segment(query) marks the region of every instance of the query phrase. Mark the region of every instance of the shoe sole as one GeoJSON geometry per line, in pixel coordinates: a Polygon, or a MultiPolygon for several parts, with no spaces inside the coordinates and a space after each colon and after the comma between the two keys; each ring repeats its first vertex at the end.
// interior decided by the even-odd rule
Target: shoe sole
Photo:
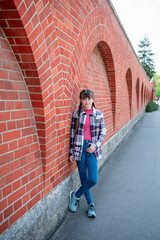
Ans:
{"type": "Polygon", "coordinates": [[[89,219],[90,218],[96,218],[96,216],[94,215],[87,215],[89,219]]]}
{"type": "Polygon", "coordinates": [[[71,195],[73,192],[72,190],[70,193],[69,199],[70,197],[69,201],[69,205],[68,206],[69,210],[73,213],[77,212],[70,209],[72,208],[70,207],[71,203],[71,195]]]}
{"type": "Polygon", "coordinates": [[[86,211],[87,217],[90,218],[96,218],[96,215],[88,215],[88,211],[86,211]]]}

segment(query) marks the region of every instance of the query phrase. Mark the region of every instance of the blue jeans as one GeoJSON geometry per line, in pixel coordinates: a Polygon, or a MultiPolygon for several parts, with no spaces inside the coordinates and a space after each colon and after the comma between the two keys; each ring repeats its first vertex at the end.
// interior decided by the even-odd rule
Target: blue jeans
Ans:
{"type": "Polygon", "coordinates": [[[87,144],[92,142],[88,140],[84,140],[83,149],[81,160],[82,161],[77,161],[78,171],[79,169],[79,174],[81,182],[81,187],[76,191],[75,195],[78,199],[79,198],[84,194],[86,198],[88,204],[93,202],[90,190],[91,186],[92,187],[97,183],[98,179],[98,165],[97,160],[94,154],[95,153],[90,153],[86,152],[86,149],[90,146],[87,144]]]}

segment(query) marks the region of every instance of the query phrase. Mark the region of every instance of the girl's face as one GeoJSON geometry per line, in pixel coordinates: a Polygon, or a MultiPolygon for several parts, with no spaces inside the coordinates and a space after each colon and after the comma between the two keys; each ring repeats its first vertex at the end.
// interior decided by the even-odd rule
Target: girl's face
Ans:
{"type": "Polygon", "coordinates": [[[84,109],[88,110],[92,108],[92,103],[95,101],[91,98],[83,98],[80,100],[84,109]]]}

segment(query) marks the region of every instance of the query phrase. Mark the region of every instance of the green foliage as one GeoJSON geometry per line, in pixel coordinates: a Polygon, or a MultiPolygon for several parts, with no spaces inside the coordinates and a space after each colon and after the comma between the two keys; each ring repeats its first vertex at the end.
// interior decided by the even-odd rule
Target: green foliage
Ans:
{"type": "Polygon", "coordinates": [[[154,102],[150,101],[149,101],[147,105],[145,110],[146,112],[150,112],[157,111],[159,107],[159,105],[154,102]]]}
{"type": "Polygon", "coordinates": [[[156,97],[160,96],[160,89],[157,89],[156,87],[156,92],[155,93],[156,97]]]}
{"type": "Polygon", "coordinates": [[[155,75],[154,78],[156,81],[156,90],[155,94],[156,96],[160,96],[160,75],[155,75]]]}
{"type": "Polygon", "coordinates": [[[154,59],[153,61],[152,57],[154,54],[150,48],[151,44],[148,38],[145,36],[143,40],[141,40],[138,46],[139,46],[138,55],[138,57],[147,75],[150,81],[155,74],[156,73],[155,70],[154,59]]]}

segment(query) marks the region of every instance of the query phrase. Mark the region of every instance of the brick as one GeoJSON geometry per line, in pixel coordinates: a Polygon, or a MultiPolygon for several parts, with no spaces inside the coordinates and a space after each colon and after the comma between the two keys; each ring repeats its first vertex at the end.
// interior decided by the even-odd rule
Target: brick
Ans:
{"type": "Polygon", "coordinates": [[[33,62],[26,62],[18,64],[20,65],[21,69],[26,69],[24,70],[29,69],[27,70],[33,69],[33,70],[37,69],[36,64],[33,62]]]}
{"type": "Polygon", "coordinates": [[[31,43],[35,40],[35,36],[37,36],[41,33],[42,29],[41,31],[41,27],[39,24],[30,35],[29,38],[29,39],[31,43]]]}
{"type": "Polygon", "coordinates": [[[0,68],[0,73],[1,79],[8,79],[8,71],[4,70],[1,70],[0,68]]]}
{"type": "Polygon", "coordinates": [[[21,58],[24,63],[26,62],[30,62],[30,63],[34,62],[34,57],[32,53],[30,54],[25,55],[27,54],[21,54],[21,58]]]}
{"type": "Polygon", "coordinates": [[[1,9],[6,10],[10,10],[13,9],[11,10],[15,9],[15,5],[14,2],[13,2],[10,0],[9,0],[6,2],[7,1],[2,1],[1,5],[1,9]]]}
{"type": "MultiPolygon", "coordinates": [[[[15,101],[7,101],[6,104],[6,110],[14,110],[15,109],[14,102],[15,101]]],[[[8,98],[8,100],[12,100],[12,98],[10,95],[8,98]],[[11,98],[10,99],[10,97],[11,97],[11,98]]],[[[9,93],[7,94],[9,95],[9,93]]],[[[15,99],[17,99],[16,97],[15,99]]],[[[12,94],[12,96],[13,96],[13,95],[12,94]]],[[[17,96],[18,98],[18,95],[17,96]]]]}
{"type": "Polygon", "coordinates": [[[1,98],[1,99],[6,100],[17,100],[18,98],[18,92],[8,91],[4,91],[6,92],[2,91],[0,92],[1,98]]]}
{"type": "Polygon", "coordinates": [[[23,156],[20,160],[19,158],[19,163],[20,167],[24,166],[27,162],[27,159],[25,155],[24,158],[23,156]]]}
{"type": "Polygon", "coordinates": [[[24,24],[25,26],[30,20],[34,14],[36,10],[34,5],[32,4],[30,8],[27,9],[27,13],[25,10],[25,16],[24,14],[22,20],[24,24]]]}
{"type": "Polygon", "coordinates": [[[20,208],[22,207],[22,200],[20,198],[18,201],[14,203],[14,211],[16,211],[20,208]]]}
{"type": "Polygon", "coordinates": [[[26,138],[26,140],[27,144],[31,144],[33,141],[33,136],[30,136],[26,138]]]}
{"type": "Polygon", "coordinates": [[[42,22],[43,22],[47,15],[48,16],[50,12],[49,4],[47,7],[43,8],[43,9],[39,15],[41,23],[42,22]]]}
{"type": "Polygon", "coordinates": [[[4,153],[8,152],[8,143],[4,144],[0,144],[0,154],[6,154],[4,153]]]}
{"type": "Polygon", "coordinates": [[[14,85],[14,90],[17,91],[25,91],[26,89],[26,88],[25,84],[24,84],[20,82],[15,82],[14,85]]]}
{"type": "Polygon", "coordinates": [[[27,26],[25,28],[27,36],[29,36],[32,31],[33,31],[33,27],[32,22],[28,22],[27,26]]]}
{"type": "Polygon", "coordinates": [[[29,182],[29,176],[27,175],[23,177],[22,176],[21,183],[22,181],[22,185],[24,185],[29,182]]]}
{"type": "Polygon", "coordinates": [[[6,121],[10,120],[10,112],[0,112],[0,123],[2,121],[6,121]]]}
{"type": "MultiPolygon", "coordinates": [[[[31,103],[28,101],[22,101],[22,108],[25,109],[31,109],[32,107],[31,108],[31,103]]],[[[26,121],[29,119],[25,120],[26,121]]],[[[25,126],[26,126],[26,125],[25,124],[25,126]]]]}
{"type": "Polygon", "coordinates": [[[30,153],[30,150],[28,146],[24,147],[20,149],[15,152],[15,158],[19,158],[26,155],[30,153]]]}
{"type": "Polygon", "coordinates": [[[22,37],[20,38],[16,37],[15,40],[16,44],[19,45],[17,44],[22,45],[29,45],[29,42],[27,37],[22,37]]]}
{"type": "Polygon", "coordinates": [[[8,218],[13,212],[13,206],[11,206],[7,208],[4,212],[4,219],[8,218]]]}
{"type": "Polygon", "coordinates": [[[22,136],[25,136],[33,134],[36,132],[35,129],[35,127],[31,127],[29,128],[23,129],[22,132],[22,136]]]}
{"type": "Polygon", "coordinates": [[[19,36],[23,37],[26,36],[26,33],[24,29],[20,28],[14,28],[16,29],[13,28],[11,29],[5,29],[5,33],[7,37],[13,37],[11,36],[17,37],[21,37],[19,36]]]}
{"type": "Polygon", "coordinates": [[[32,19],[32,24],[34,28],[36,27],[39,21],[39,19],[38,15],[35,15],[32,19]]]}
{"type": "Polygon", "coordinates": [[[29,182],[31,182],[31,180],[35,179],[37,176],[35,171],[31,172],[29,172],[29,182]]]}
{"type": "Polygon", "coordinates": [[[22,111],[17,111],[11,112],[11,119],[18,119],[23,118],[27,118],[27,112],[24,110],[20,110],[22,111]]]}
{"type": "Polygon", "coordinates": [[[15,109],[22,109],[23,107],[23,102],[21,101],[17,101],[19,102],[15,102],[15,109]]]}
{"type": "Polygon", "coordinates": [[[20,188],[21,186],[21,182],[22,181],[18,180],[12,184],[12,187],[13,191],[14,191],[20,188]]]}
{"type": "Polygon", "coordinates": [[[23,169],[19,169],[11,173],[6,176],[6,184],[9,184],[19,178],[23,176],[23,169]]]}
{"type": "Polygon", "coordinates": [[[0,204],[0,211],[1,211],[7,207],[7,199],[5,199],[1,201],[0,204]]]}
{"type": "Polygon", "coordinates": [[[19,161],[17,159],[16,161],[12,161],[10,164],[11,171],[13,171],[19,168],[19,161]]]}
{"type": "Polygon", "coordinates": [[[10,71],[9,72],[9,79],[11,80],[22,81],[23,80],[22,76],[20,72],[10,71]]]}
{"type": "Polygon", "coordinates": [[[17,140],[14,140],[16,141],[9,142],[9,151],[13,151],[14,150],[18,147],[17,140]]]}
{"type": "MultiPolygon", "coordinates": [[[[19,8],[19,12],[20,16],[23,16],[26,11],[26,7],[24,3],[22,3],[19,8]]],[[[22,20],[22,22],[23,22],[23,21],[22,20]]]]}
{"type": "Polygon", "coordinates": [[[3,198],[4,198],[12,192],[12,190],[11,185],[7,186],[3,189],[3,198]]]}
{"type": "Polygon", "coordinates": [[[22,187],[22,188],[11,194],[8,198],[8,204],[10,205],[11,204],[20,198],[21,196],[25,194],[25,187],[22,187]]]}
{"type": "Polygon", "coordinates": [[[42,11],[43,10],[43,6],[42,2],[38,2],[40,3],[37,3],[36,8],[38,13],[42,11]]]}
{"type": "Polygon", "coordinates": [[[13,54],[10,52],[6,50],[5,51],[3,50],[2,52],[2,49],[0,49],[0,53],[1,59],[12,60],[13,60],[13,54]]]}
{"type": "MultiPolygon", "coordinates": [[[[16,129],[16,121],[9,121],[11,122],[7,122],[7,130],[11,130],[16,129]]],[[[12,104],[13,106],[13,103],[12,104]]]]}
{"type": "Polygon", "coordinates": [[[38,195],[34,197],[31,201],[29,201],[27,205],[29,211],[29,209],[31,209],[41,198],[39,193],[38,195]]]}
{"type": "Polygon", "coordinates": [[[3,220],[3,216],[1,212],[0,217],[0,222],[1,224],[3,220]]]}
{"type": "Polygon", "coordinates": [[[4,142],[13,140],[17,138],[20,138],[20,130],[16,130],[14,131],[10,131],[3,134],[3,140],[4,142]]]}
{"type": "Polygon", "coordinates": [[[0,175],[3,176],[4,176],[10,172],[10,168],[9,164],[5,165],[4,165],[0,167],[0,175]]]}
{"type": "Polygon", "coordinates": [[[4,89],[4,81],[2,80],[0,80],[0,89],[4,89]]]}
{"type": "Polygon", "coordinates": [[[29,182],[30,183],[26,185],[26,191],[28,192],[29,191],[39,184],[39,178],[34,179],[33,181],[29,182]]]}
{"type": "Polygon", "coordinates": [[[18,210],[15,214],[11,216],[10,221],[10,223],[11,225],[18,220],[21,216],[25,214],[27,210],[26,211],[26,206],[24,206],[19,210],[18,210]]]}
{"type": "Polygon", "coordinates": [[[4,102],[0,102],[0,110],[3,111],[5,110],[5,102],[3,101],[4,102]]]}
{"type": "Polygon", "coordinates": [[[29,201],[30,197],[30,194],[28,193],[24,196],[23,196],[22,200],[23,198],[23,204],[25,204],[29,201]]]}
{"type": "Polygon", "coordinates": [[[36,195],[37,195],[37,189],[36,188],[34,189],[30,192],[31,199],[32,198],[36,195]]]}
{"type": "MultiPolygon", "coordinates": [[[[14,52],[17,53],[21,53],[19,54],[24,53],[28,53],[26,54],[31,53],[32,53],[32,51],[30,47],[29,46],[25,46],[21,45],[22,46],[18,45],[16,46],[14,46],[12,47],[14,52]]],[[[21,35],[16,35],[19,36],[21,35]]]]}
{"type": "Polygon", "coordinates": [[[24,122],[24,120],[18,120],[17,122],[16,120],[17,128],[24,128],[25,127],[24,122]]]}
{"type": "Polygon", "coordinates": [[[13,160],[13,153],[7,153],[3,155],[0,155],[0,165],[6,164],[7,163],[13,160]]]}
{"type": "Polygon", "coordinates": [[[25,70],[25,73],[26,77],[30,77],[28,78],[34,77],[32,78],[36,77],[34,78],[38,77],[38,74],[36,70],[25,70]]]}
{"type": "Polygon", "coordinates": [[[6,230],[7,230],[9,226],[8,221],[9,220],[6,221],[0,225],[0,234],[1,234],[6,230]]]}

